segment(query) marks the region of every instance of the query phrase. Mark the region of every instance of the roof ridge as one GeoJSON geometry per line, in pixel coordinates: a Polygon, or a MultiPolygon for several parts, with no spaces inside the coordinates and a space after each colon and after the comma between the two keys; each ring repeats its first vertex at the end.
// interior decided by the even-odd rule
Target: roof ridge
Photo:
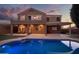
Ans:
{"type": "Polygon", "coordinates": [[[43,12],[34,8],[29,8],[27,9],[26,9],[23,11],[19,13],[18,12],[18,16],[20,14],[25,14],[25,12],[28,12],[32,10],[33,11],[39,12],[45,14],[47,14],[43,12]]]}

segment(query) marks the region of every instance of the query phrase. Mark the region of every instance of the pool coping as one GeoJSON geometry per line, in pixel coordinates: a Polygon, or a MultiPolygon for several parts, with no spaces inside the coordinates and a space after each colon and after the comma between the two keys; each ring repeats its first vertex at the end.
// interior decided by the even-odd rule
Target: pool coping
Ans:
{"type": "Polygon", "coordinates": [[[30,40],[31,39],[35,39],[48,40],[58,40],[62,41],[60,40],[65,41],[71,41],[78,42],[79,44],[79,40],[75,38],[70,38],[70,37],[66,39],[67,38],[55,38],[57,39],[53,38],[45,37],[40,38],[42,37],[39,38],[35,37],[36,38],[30,37],[30,38],[26,36],[27,37],[21,37],[14,39],[9,39],[0,41],[0,45],[2,45],[9,42],[22,40],[29,39],[30,40]]]}
{"type": "Polygon", "coordinates": [[[45,39],[41,38],[24,38],[20,39],[22,38],[16,38],[19,40],[10,39],[1,41],[0,44],[1,45],[5,44],[6,43],[14,41],[18,41],[27,39],[28,40],[33,40],[31,39],[36,40],[53,40],[66,41],[73,41],[79,43],[79,41],[70,39],[49,39],[45,38],[47,39],[43,38],[45,39]]]}

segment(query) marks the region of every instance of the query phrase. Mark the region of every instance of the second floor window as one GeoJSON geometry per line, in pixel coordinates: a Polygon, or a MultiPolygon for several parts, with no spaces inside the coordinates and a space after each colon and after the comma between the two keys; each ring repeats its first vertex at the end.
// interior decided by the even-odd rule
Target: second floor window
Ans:
{"type": "Polygon", "coordinates": [[[28,19],[31,20],[31,16],[28,16],[28,19]]]}
{"type": "Polygon", "coordinates": [[[31,15],[33,16],[28,16],[29,20],[41,20],[41,16],[39,15],[31,15]]]}
{"type": "Polygon", "coordinates": [[[22,21],[25,20],[25,15],[21,15],[23,16],[20,16],[20,20],[22,21]]]}
{"type": "Polygon", "coordinates": [[[60,21],[60,17],[57,17],[57,21],[60,21]]]}
{"type": "Polygon", "coordinates": [[[48,16],[47,19],[48,23],[50,20],[48,16]]]}

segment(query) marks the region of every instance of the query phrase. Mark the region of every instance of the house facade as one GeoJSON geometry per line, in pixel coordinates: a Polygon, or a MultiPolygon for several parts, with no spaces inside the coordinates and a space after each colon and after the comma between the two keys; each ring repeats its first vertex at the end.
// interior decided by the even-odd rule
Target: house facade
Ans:
{"type": "Polygon", "coordinates": [[[23,11],[17,14],[18,18],[17,20],[11,20],[11,34],[15,33],[20,34],[26,34],[24,33],[31,34],[47,34],[56,33],[60,33],[61,27],[61,15],[49,15],[43,12],[33,8],[29,8],[29,9],[23,11]]]}
{"type": "Polygon", "coordinates": [[[10,33],[10,24],[4,25],[6,24],[0,24],[0,35],[6,34],[10,33]]]}

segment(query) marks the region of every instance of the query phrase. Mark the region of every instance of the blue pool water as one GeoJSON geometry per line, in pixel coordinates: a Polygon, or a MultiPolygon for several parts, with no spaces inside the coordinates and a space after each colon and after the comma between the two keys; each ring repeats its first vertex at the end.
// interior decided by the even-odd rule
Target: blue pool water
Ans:
{"type": "Polygon", "coordinates": [[[46,40],[41,39],[43,40],[39,39],[26,39],[28,40],[15,41],[7,43],[4,44],[0,46],[0,53],[9,54],[52,54],[56,53],[56,54],[60,53],[64,53],[72,51],[72,48],[69,47],[64,44],[60,41],[56,40],[48,40],[44,39],[46,40]]]}

